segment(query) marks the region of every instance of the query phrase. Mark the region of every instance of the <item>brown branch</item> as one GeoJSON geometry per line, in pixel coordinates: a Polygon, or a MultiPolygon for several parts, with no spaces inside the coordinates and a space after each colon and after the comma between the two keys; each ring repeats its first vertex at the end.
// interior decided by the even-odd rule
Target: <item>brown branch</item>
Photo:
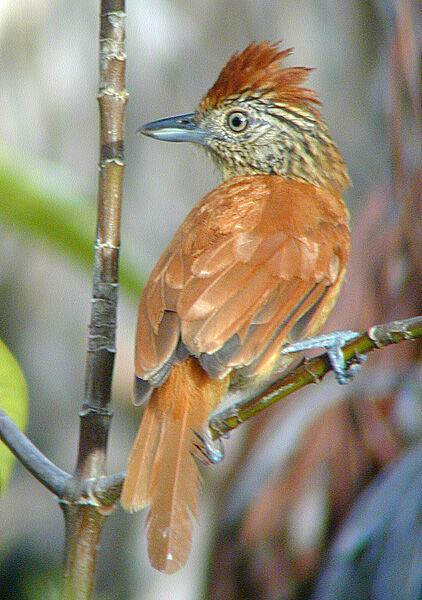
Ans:
{"type": "Polygon", "coordinates": [[[124,112],[128,96],[125,86],[125,71],[126,57],[124,49],[125,25],[125,0],[102,0],[100,12],[100,75],[99,94],[101,149],[100,162],[97,226],[94,260],[93,290],[88,342],[84,400],[80,413],[80,433],[77,463],[74,476],[66,486],[61,501],[66,523],[65,572],[64,598],[83,600],[91,597],[99,540],[107,512],[88,492],[89,482],[104,477],[109,426],[112,415],[110,406],[112,378],[114,362],[117,314],[118,264],[120,237],[120,216],[123,167],[124,112]]]}
{"type": "MultiPolygon", "coordinates": [[[[246,399],[212,416],[210,426],[213,439],[224,437],[243,423],[252,418],[267,407],[284,398],[308,384],[318,382],[332,369],[327,354],[322,354],[312,359],[305,359],[298,365],[257,396],[246,399]]],[[[59,496],[69,496],[69,484],[70,476],[59,469],[38,451],[7,415],[0,411],[0,437],[23,464],[49,489],[59,496]]],[[[407,340],[415,340],[422,337],[422,316],[393,322],[373,327],[345,346],[343,350],[346,361],[350,364],[355,361],[357,356],[362,356],[374,350],[407,340]]],[[[125,474],[121,472],[113,475],[87,478],[79,481],[78,496],[74,501],[86,505],[90,505],[98,512],[104,515],[108,513],[108,507],[112,507],[119,498],[125,474]]]]}
{"type": "MultiPolygon", "coordinates": [[[[276,381],[257,396],[243,400],[216,414],[210,420],[210,428],[213,439],[223,437],[243,423],[256,415],[269,406],[277,402],[308,384],[319,382],[332,368],[327,354],[323,354],[309,360],[305,359],[296,367],[276,381]]],[[[343,351],[345,359],[348,364],[357,362],[357,358],[377,349],[406,340],[413,340],[422,337],[422,317],[420,316],[372,327],[353,341],[344,346],[343,351]]]]}

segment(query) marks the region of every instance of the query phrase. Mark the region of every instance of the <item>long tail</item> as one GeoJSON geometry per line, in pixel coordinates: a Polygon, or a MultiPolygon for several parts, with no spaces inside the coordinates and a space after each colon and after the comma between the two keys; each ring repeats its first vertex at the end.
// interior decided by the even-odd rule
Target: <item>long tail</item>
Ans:
{"type": "Polygon", "coordinates": [[[184,363],[174,366],[168,378],[162,386],[154,391],[147,405],[129,460],[128,469],[120,501],[124,509],[133,512],[151,504],[147,520],[147,545],[151,565],[157,570],[170,574],[183,567],[188,558],[192,542],[192,516],[197,518],[201,477],[193,454],[193,432],[200,432],[207,423],[212,410],[219,403],[227,388],[227,380],[212,380],[194,358],[188,358],[184,363]]]}

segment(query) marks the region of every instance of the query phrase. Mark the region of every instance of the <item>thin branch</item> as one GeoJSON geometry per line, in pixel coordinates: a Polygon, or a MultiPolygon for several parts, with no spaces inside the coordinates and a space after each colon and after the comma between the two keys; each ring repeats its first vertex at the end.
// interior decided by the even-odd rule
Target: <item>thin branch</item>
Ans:
{"type": "Polygon", "coordinates": [[[108,513],[92,495],[89,488],[104,475],[109,428],[112,415],[110,404],[116,338],[121,199],[124,163],[123,150],[125,108],[128,96],[125,86],[125,0],[102,0],[100,10],[100,41],[99,64],[100,80],[98,96],[100,112],[100,151],[97,229],[94,257],[93,290],[87,354],[84,401],[80,413],[80,431],[78,457],[74,476],[66,487],[61,503],[65,517],[66,531],[64,598],[75,600],[86,600],[91,597],[99,543],[102,528],[108,513]]]}
{"type": "MultiPolygon", "coordinates": [[[[256,396],[243,400],[216,414],[210,420],[210,428],[213,439],[223,437],[243,423],[256,415],[268,407],[308,384],[319,382],[332,367],[327,354],[323,354],[311,359],[304,359],[300,364],[285,375],[271,384],[268,388],[256,396]]],[[[353,341],[343,347],[344,358],[348,364],[358,361],[359,357],[377,349],[406,340],[413,340],[422,337],[422,316],[388,323],[372,327],[353,341]]]]}
{"type": "Polygon", "coordinates": [[[0,438],[26,468],[30,472],[34,475],[36,479],[57,496],[61,497],[66,485],[71,478],[69,474],[60,469],[46,457],[39,450],[26,436],[6,413],[0,407],[0,438]]]}
{"type": "Polygon", "coordinates": [[[125,88],[125,74],[126,56],[124,51],[125,19],[123,0],[103,0],[101,8],[100,41],[100,80],[98,98],[100,111],[101,139],[97,226],[97,232],[95,246],[92,301],[88,340],[84,402],[80,413],[81,421],[80,442],[76,475],[80,478],[101,475],[104,467],[109,425],[112,415],[110,409],[112,377],[114,364],[117,317],[118,277],[118,265],[120,241],[120,218],[124,160],[123,154],[124,116],[128,94],[125,88]]]}
{"type": "MultiPolygon", "coordinates": [[[[16,457],[21,463],[39,482],[60,499],[67,493],[72,476],[58,467],[43,454],[29,439],[0,407],[0,439],[16,457]]],[[[91,479],[86,479],[81,482],[79,500],[84,504],[90,504],[96,507],[106,508],[115,504],[119,497],[121,488],[125,477],[125,472],[91,479]]]]}

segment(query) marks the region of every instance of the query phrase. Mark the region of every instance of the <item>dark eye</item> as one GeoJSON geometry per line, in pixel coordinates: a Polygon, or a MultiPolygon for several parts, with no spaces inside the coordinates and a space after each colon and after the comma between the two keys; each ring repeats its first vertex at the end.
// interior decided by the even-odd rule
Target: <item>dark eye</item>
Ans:
{"type": "Polygon", "coordinates": [[[227,117],[227,123],[230,129],[234,132],[238,133],[244,131],[248,125],[249,121],[248,116],[244,112],[240,111],[234,111],[229,113],[227,117]]]}

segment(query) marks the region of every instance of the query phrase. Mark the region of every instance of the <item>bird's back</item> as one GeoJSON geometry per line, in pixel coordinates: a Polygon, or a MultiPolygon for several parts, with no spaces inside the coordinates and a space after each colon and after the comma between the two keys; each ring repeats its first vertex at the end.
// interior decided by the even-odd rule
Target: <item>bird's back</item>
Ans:
{"type": "Polygon", "coordinates": [[[165,377],[167,370],[180,354],[184,357],[187,353],[197,356],[211,377],[222,377],[233,371],[233,379],[264,374],[275,364],[281,345],[291,338],[293,327],[297,338],[310,334],[321,326],[328,313],[326,300],[321,308],[321,299],[330,294],[334,303],[342,279],[349,252],[348,211],[339,195],[305,182],[287,180],[279,176],[236,176],[206,195],[187,217],[149,278],[140,303],[136,353],[136,372],[139,378],[153,375],[165,377]]]}

